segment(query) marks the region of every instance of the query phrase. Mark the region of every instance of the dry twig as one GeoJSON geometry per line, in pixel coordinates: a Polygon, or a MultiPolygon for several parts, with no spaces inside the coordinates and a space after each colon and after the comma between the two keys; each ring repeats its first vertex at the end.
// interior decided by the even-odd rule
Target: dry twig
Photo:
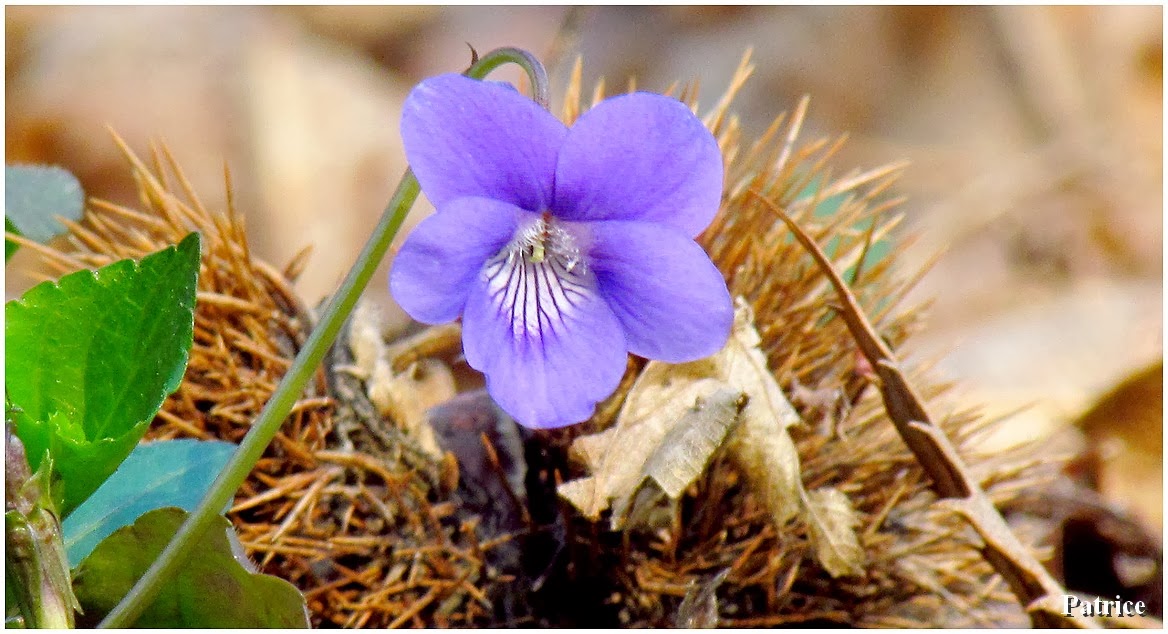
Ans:
{"type": "Polygon", "coordinates": [[[818,245],[782,210],[760,196],[761,200],[787,225],[829,279],[844,304],[840,313],[864,355],[876,371],[886,409],[898,432],[932,480],[932,487],[946,505],[966,519],[983,539],[982,555],[1004,578],[1027,611],[1035,627],[1098,627],[1092,619],[1066,617],[1059,608],[1060,596],[1067,594],[1010,530],[1004,519],[974,479],[944,432],[932,422],[920,398],[899,368],[898,361],[891,350],[881,339],[865,316],[857,300],[818,245]]]}

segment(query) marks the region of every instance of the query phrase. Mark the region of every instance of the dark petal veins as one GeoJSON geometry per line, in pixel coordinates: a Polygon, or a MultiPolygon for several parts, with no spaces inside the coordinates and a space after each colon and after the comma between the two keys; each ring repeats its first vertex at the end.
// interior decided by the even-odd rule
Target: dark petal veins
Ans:
{"type": "Polygon", "coordinates": [[[532,263],[520,251],[507,251],[487,263],[468,297],[463,323],[464,349],[468,363],[486,374],[488,390],[498,404],[523,425],[538,428],[560,427],[588,419],[597,403],[613,392],[623,375],[627,354],[620,325],[603,299],[597,294],[592,275],[563,254],[551,253],[542,262],[532,263]]]}
{"type": "Polygon", "coordinates": [[[424,219],[411,233],[395,257],[390,275],[390,290],[395,300],[413,318],[424,323],[437,324],[452,321],[461,314],[472,284],[486,261],[496,254],[514,235],[519,218],[526,212],[504,202],[483,198],[459,198],[448,203],[443,210],[424,219]]]}

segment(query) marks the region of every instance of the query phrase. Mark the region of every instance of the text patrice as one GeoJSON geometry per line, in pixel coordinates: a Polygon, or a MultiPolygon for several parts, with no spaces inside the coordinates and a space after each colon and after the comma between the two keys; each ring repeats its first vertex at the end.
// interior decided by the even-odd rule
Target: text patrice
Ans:
{"type": "Polygon", "coordinates": [[[1063,615],[1069,617],[1075,616],[1090,617],[1121,617],[1144,616],[1148,613],[1145,601],[1131,601],[1123,600],[1117,595],[1114,600],[1107,600],[1097,597],[1092,601],[1086,601],[1074,595],[1064,595],[1063,602],[1063,615]]]}

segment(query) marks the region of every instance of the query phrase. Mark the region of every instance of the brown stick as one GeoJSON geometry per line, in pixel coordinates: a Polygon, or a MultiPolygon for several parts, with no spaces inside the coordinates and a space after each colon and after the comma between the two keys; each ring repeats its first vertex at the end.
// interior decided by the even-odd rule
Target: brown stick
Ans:
{"type": "Polygon", "coordinates": [[[869,322],[855,297],[817,244],[783,211],[760,195],[754,194],[785,223],[827,276],[843,303],[840,313],[861,351],[876,371],[886,410],[900,435],[932,481],[932,489],[943,499],[941,503],[958,513],[974,528],[984,542],[980,547],[983,558],[1004,578],[1029,615],[1033,626],[1045,628],[1055,627],[1078,628],[1100,626],[1093,619],[1066,617],[1060,610],[1061,597],[1067,593],[1011,531],[1002,516],[970,475],[966,466],[943,431],[931,421],[922,401],[899,368],[897,359],[869,322]]]}

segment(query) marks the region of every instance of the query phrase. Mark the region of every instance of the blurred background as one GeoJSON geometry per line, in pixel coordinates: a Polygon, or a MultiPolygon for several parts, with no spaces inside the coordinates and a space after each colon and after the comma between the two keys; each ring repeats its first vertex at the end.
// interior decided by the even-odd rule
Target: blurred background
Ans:
{"type": "MultiPolygon", "coordinates": [[[[412,85],[426,76],[466,68],[470,45],[483,52],[504,44],[529,48],[547,62],[555,90],[562,90],[575,57],[583,55],[585,86],[604,76],[615,87],[635,75],[639,87],[661,91],[677,80],[700,79],[705,106],[717,100],[747,48],[758,68],[735,103],[748,139],[807,94],[811,103],[805,137],[849,135],[834,172],[910,160],[896,193],[907,196],[901,233],[917,239],[896,252],[906,277],[943,250],[912,299],[934,299],[926,330],[908,347],[957,382],[960,400],[996,414],[1015,412],[988,444],[1059,435],[1072,427],[1098,451],[1100,485],[1111,499],[1141,516],[1159,533],[1162,521],[1163,180],[1163,13],[1161,7],[596,7],[6,7],[6,161],[57,163],[75,172],[89,195],[134,205],[134,183],[105,126],[111,127],[141,156],[158,140],[168,144],[207,206],[224,208],[224,164],[232,173],[236,206],[245,214],[255,253],[281,267],[306,245],[314,250],[297,287],[310,304],[330,293],[347,270],[406,166],[397,132],[401,104],[412,85]]],[[[10,297],[29,285],[35,260],[26,248],[8,266],[6,290],[10,297]]],[[[383,269],[367,295],[393,312],[383,269]]]]}

